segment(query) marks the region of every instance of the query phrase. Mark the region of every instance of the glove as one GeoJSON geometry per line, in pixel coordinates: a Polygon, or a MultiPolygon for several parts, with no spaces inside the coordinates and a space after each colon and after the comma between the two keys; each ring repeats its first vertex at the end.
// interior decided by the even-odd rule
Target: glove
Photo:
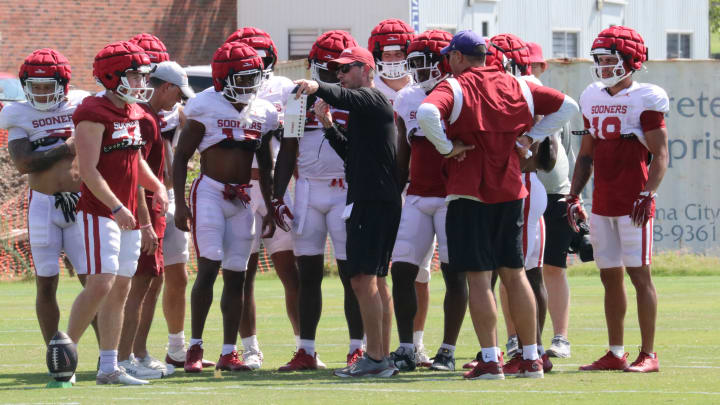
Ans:
{"type": "Polygon", "coordinates": [[[566,197],[567,209],[567,219],[569,224],[571,228],[576,233],[580,231],[578,225],[578,221],[582,222],[587,220],[587,215],[583,207],[582,202],[578,195],[570,194],[566,197]]]}
{"type": "Polygon", "coordinates": [[[648,223],[649,219],[654,217],[655,211],[655,200],[656,194],[648,191],[642,191],[633,204],[632,212],[630,216],[632,224],[637,227],[643,227],[648,223]]]}
{"type": "Polygon", "coordinates": [[[59,192],[54,194],[55,200],[55,208],[59,208],[63,213],[64,218],[67,223],[75,222],[76,217],[75,216],[76,205],[79,198],[79,194],[71,192],[59,192]]]}
{"type": "Polygon", "coordinates": [[[284,204],[283,198],[273,198],[271,201],[274,213],[274,219],[277,226],[286,232],[289,232],[291,228],[290,224],[286,221],[285,216],[290,220],[294,219],[293,215],[289,208],[284,204]]]}

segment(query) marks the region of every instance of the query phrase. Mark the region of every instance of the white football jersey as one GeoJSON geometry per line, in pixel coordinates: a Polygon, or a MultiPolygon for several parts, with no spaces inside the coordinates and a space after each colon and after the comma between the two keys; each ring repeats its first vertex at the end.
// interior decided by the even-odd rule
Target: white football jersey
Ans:
{"type": "Polygon", "coordinates": [[[279,124],[277,109],[269,102],[257,97],[241,114],[234,107],[223,95],[212,88],[208,88],[189,100],[184,109],[184,113],[188,119],[196,120],[205,126],[205,134],[198,148],[200,152],[226,139],[232,139],[238,141],[259,141],[263,135],[278,128],[279,124]]]}
{"type": "MultiPolygon", "coordinates": [[[[285,106],[292,91],[296,86],[293,81],[283,76],[276,76],[271,73],[269,79],[264,82],[258,93],[258,97],[270,102],[274,105],[278,113],[278,117],[279,125],[282,126],[284,114],[285,106]]],[[[277,157],[280,147],[278,139],[271,139],[270,144],[273,164],[277,157]]],[[[252,168],[258,168],[256,157],[253,157],[252,168]]]]}
{"type": "Polygon", "coordinates": [[[590,134],[595,138],[601,140],[610,140],[633,135],[647,148],[647,143],[641,126],[640,117],[644,111],[655,111],[665,113],[669,112],[669,100],[665,90],[656,85],[636,82],[612,96],[605,90],[606,86],[599,82],[595,82],[587,87],[580,97],[581,112],[590,124],[590,134]]]}
{"type": "Polygon", "coordinates": [[[427,96],[424,89],[419,86],[410,86],[402,89],[398,94],[393,107],[397,115],[402,118],[407,132],[405,134],[408,139],[408,143],[410,143],[410,136],[425,136],[417,121],[417,110],[427,96]]]}
{"type": "MultiPolygon", "coordinates": [[[[299,177],[314,179],[325,179],[344,178],[345,174],[344,163],[325,138],[322,125],[315,117],[312,107],[308,107],[308,112],[305,127],[305,131],[303,137],[299,139],[299,146],[297,163],[299,177]]],[[[331,113],[335,122],[342,126],[346,126],[349,115],[347,111],[337,109],[330,107],[331,113]]]]}
{"type": "Polygon", "coordinates": [[[47,111],[38,110],[26,101],[12,103],[4,107],[0,112],[0,127],[9,131],[8,141],[26,138],[32,143],[35,151],[42,151],[54,148],[63,144],[65,140],[74,134],[74,124],[72,118],[74,111],[84,98],[90,95],[87,91],[73,90],[68,93],[67,99],[51,110],[47,111]]]}
{"type": "Polygon", "coordinates": [[[181,103],[176,103],[170,111],[162,110],[158,111],[158,115],[160,119],[161,126],[160,131],[163,132],[171,131],[176,129],[180,122],[180,115],[181,103]]]}
{"type": "Polygon", "coordinates": [[[394,104],[399,93],[399,92],[410,87],[414,86],[414,81],[411,75],[410,80],[407,85],[400,90],[400,91],[396,91],[389,87],[383,80],[383,79],[378,76],[374,80],[375,87],[383,93],[387,97],[391,104],[394,104]]]}

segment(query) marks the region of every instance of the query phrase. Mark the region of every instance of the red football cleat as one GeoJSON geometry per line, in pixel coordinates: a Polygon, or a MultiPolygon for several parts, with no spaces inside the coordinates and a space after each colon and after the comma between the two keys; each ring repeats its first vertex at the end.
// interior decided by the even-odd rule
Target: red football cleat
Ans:
{"type": "Polygon", "coordinates": [[[477,362],[476,366],[471,370],[463,374],[464,379],[480,379],[491,380],[504,379],[505,377],[503,372],[503,368],[499,362],[485,362],[480,360],[476,360],[477,362]]]}
{"type": "Polygon", "coordinates": [[[216,364],[215,369],[219,370],[228,371],[250,371],[251,369],[241,361],[236,350],[230,353],[225,355],[221,355],[218,362],[216,364]]]}
{"type": "Polygon", "coordinates": [[[515,375],[519,378],[544,378],[543,366],[543,362],[541,359],[529,360],[524,359],[520,358],[522,359],[518,362],[518,369],[515,375]]]}
{"type": "Polygon", "coordinates": [[[347,355],[347,366],[349,366],[353,364],[363,357],[364,353],[362,349],[359,348],[347,355]]]}
{"type": "Polygon", "coordinates": [[[589,365],[584,365],[579,367],[579,371],[597,371],[620,370],[625,370],[628,366],[627,361],[628,353],[625,353],[622,358],[617,358],[612,352],[608,351],[606,355],[589,365]]]}
{"type": "Polygon", "coordinates": [[[280,367],[277,371],[284,372],[298,371],[309,370],[317,370],[317,362],[316,358],[317,352],[314,356],[308,355],[304,349],[299,349],[294,355],[292,359],[285,365],[280,367]]]}
{"type": "Polygon", "coordinates": [[[548,354],[546,353],[545,353],[541,356],[543,372],[545,373],[549,373],[552,369],[553,368],[553,364],[550,359],[548,354]]]}
{"type": "Polygon", "coordinates": [[[198,373],[202,371],[202,365],[203,349],[200,344],[196,344],[189,347],[186,353],[186,356],[184,364],[184,368],[185,372],[190,373],[198,373]]]}
{"type": "MultiPolygon", "coordinates": [[[[177,368],[184,368],[185,361],[186,355],[186,350],[182,349],[183,350],[172,353],[169,352],[166,354],[165,363],[172,365],[177,368]]],[[[216,363],[202,358],[202,368],[214,367],[216,363]]]]}
{"type": "Polygon", "coordinates": [[[521,350],[516,352],[514,356],[510,360],[510,361],[502,366],[503,373],[508,376],[515,376],[518,374],[520,366],[520,362],[523,361],[522,352],[521,350]]]}
{"type": "Polygon", "coordinates": [[[650,372],[659,372],[659,362],[656,353],[652,353],[652,358],[649,353],[640,352],[638,358],[628,367],[623,370],[626,372],[639,372],[643,373],[650,372]]]}

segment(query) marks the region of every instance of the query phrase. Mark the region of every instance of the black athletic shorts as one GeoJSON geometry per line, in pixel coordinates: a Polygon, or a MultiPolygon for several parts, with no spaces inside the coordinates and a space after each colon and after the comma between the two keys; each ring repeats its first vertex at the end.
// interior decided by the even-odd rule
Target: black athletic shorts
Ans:
{"type": "Polygon", "coordinates": [[[561,194],[548,194],[548,200],[547,207],[544,213],[546,236],[544,252],[544,263],[550,265],[563,268],[567,268],[567,261],[568,249],[574,234],[568,223],[566,209],[568,204],[564,201],[558,201],[565,196],[561,194]]]}
{"type": "Polygon", "coordinates": [[[488,204],[463,198],[450,201],[446,217],[446,231],[448,243],[450,268],[457,272],[470,271],[491,271],[501,267],[512,268],[523,268],[524,262],[522,239],[523,215],[523,199],[493,204],[488,204]]]}
{"type": "Polygon", "coordinates": [[[350,217],[346,221],[346,229],[347,235],[346,244],[347,264],[344,271],[345,275],[352,277],[359,274],[375,275],[379,277],[387,276],[389,263],[394,246],[401,216],[401,204],[383,201],[359,201],[354,203],[350,217]]]}

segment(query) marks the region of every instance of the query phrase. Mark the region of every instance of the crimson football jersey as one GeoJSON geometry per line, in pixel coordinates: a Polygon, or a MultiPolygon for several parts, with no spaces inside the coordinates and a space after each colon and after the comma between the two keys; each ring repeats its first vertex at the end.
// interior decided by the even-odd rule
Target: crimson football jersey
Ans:
{"type": "Polygon", "coordinates": [[[643,191],[648,179],[648,169],[649,153],[644,133],[664,126],[664,121],[654,117],[669,112],[669,100],[665,90],[655,85],[635,82],[629,87],[612,96],[606,91],[606,86],[598,81],[586,87],[580,98],[580,104],[586,127],[595,140],[594,155],[594,183],[592,213],[605,216],[622,216],[631,214],[633,204],[639,193],[643,191]]]}
{"type": "MultiPolygon", "coordinates": [[[[127,209],[135,214],[137,204],[138,168],[139,150],[144,144],[140,131],[139,120],[146,114],[138,104],[125,104],[124,108],[118,108],[105,96],[95,96],[85,98],[75,111],[72,117],[75,127],[83,120],[102,124],[105,128],[102,135],[101,149],[97,169],[107,183],[114,194],[127,209]]],[[[81,193],[76,210],[109,218],[114,218],[111,212],[112,207],[105,206],[89,189],[83,181],[81,193]]]]}
{"type": "MultiPolygon", "coordinates": [[[[162,184],[164,177],[164,143],[160,132],[162,123],[160,116],[154,112],[148,104],[143,103],[139,104],[147,114],[139,121],[141,134],[142,138],[145,143],[142,148],[143,157],[146,161],[150,169],[162,184]]],[[[166,225],[165,219],[161,207],[152,205],[153,192],[149,190],[145,190],[146,203],[149,210],[155,211],[156,215],[156,220],[153,224],[154,230],[158,237],[163,237],[166,225]]]]}

